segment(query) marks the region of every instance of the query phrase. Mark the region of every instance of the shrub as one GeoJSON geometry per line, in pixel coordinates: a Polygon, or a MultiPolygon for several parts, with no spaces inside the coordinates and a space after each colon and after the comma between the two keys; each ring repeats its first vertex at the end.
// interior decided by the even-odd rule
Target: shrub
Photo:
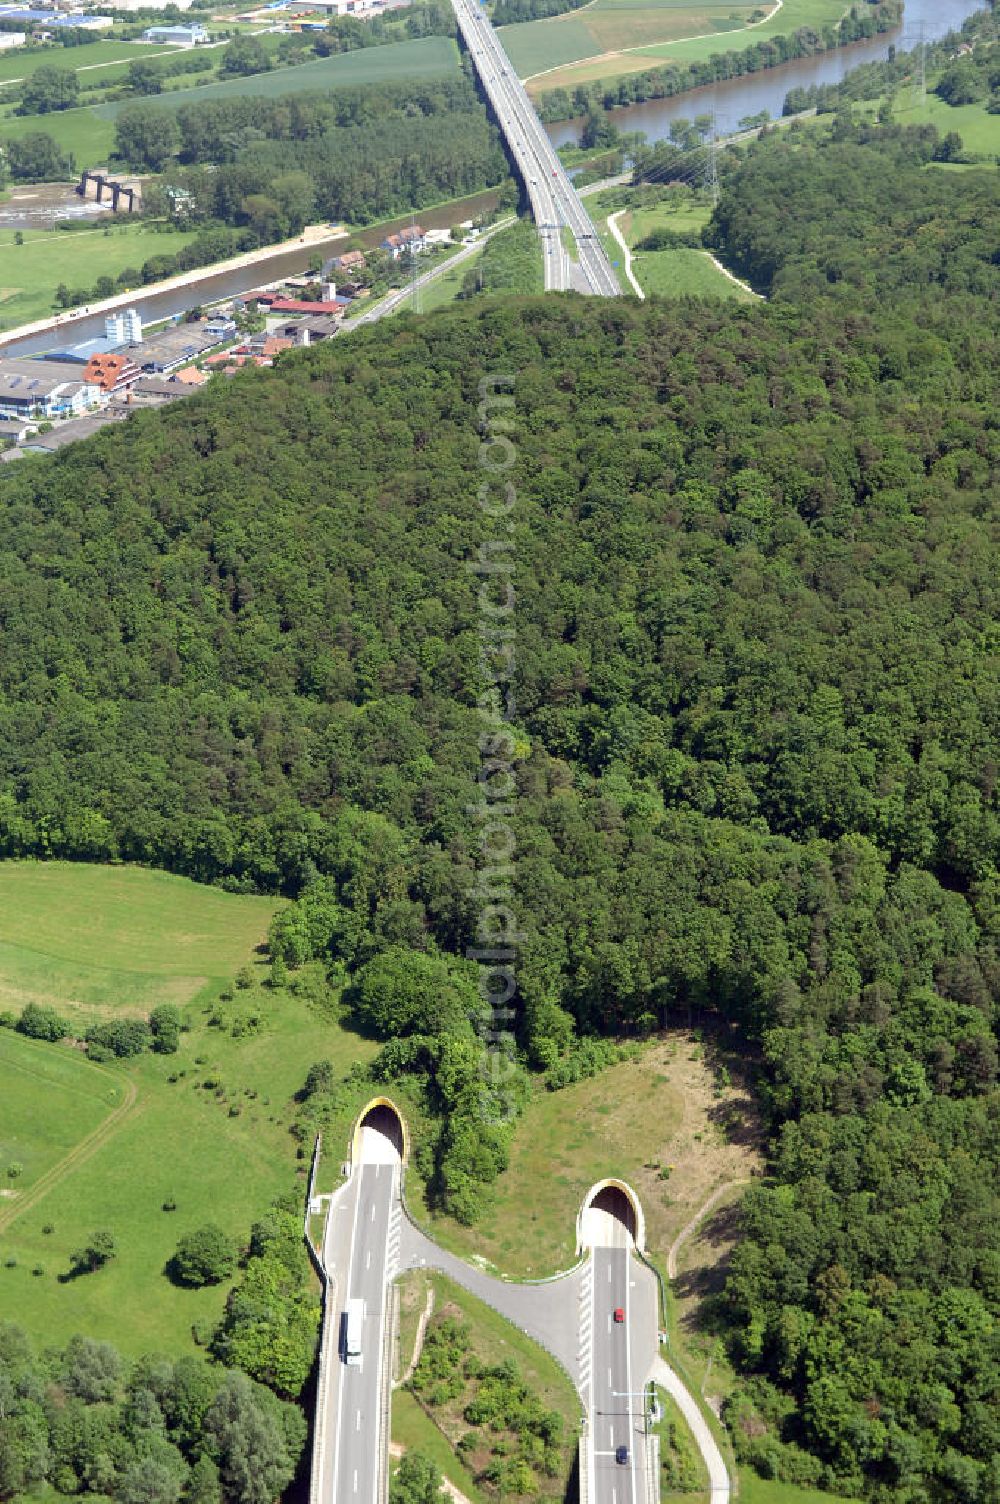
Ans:
{"type": "Polygon", "coordinates": [[[21,1013],[16,1024],[17,1031],[28,1037],[55,1043],[66,1036],[69,1031],[67,1026],[54,1009],[34,1003],[27,1003],[21,1013]]]}
{"type": "Polygon", "coordinates": [[[168,1267],[169,1276],[177,1283],[191,1287],[198,1287],[219,1283],[233,1273],[236,1263],[236,1251],[231,1241],[216,1224],[209,1223],[182,1237],[168,1267]]]}

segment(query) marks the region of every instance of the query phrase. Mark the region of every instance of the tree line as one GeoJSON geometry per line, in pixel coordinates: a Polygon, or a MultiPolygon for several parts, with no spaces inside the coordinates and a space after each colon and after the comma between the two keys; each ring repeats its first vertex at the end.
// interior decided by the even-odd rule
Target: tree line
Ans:
{"type": "Polygon", "coordinates": [[[259,245],[295,234],[314,217],[363,223],[504,183],[509,169],[496,128],[488,121],[468,80],[455,79],[375,89],[360,88],[323,95],[267,100],[240,98],[189,104],[174,112],[152,104],[126,106],[116,119],[116,157],[129,165],[162,173],[161,182],[149,185],[143,199],[149,214],[172,213],[183,225],[223,225],[246,231],[259,245]]]}

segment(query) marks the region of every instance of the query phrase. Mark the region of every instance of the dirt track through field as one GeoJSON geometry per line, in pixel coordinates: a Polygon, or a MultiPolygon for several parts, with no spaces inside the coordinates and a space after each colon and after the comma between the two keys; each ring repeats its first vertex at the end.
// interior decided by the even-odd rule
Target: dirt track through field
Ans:
{"type": "Polygon", "coordinates": [[[694,1232],[705,1217],[729,1191],[741,1185],[747,1185],[753,1183],[749,1178],[743,1177],[731,1180],[716,1188],[699,1209],[678,1234],[670,1247],[667,1257],[667,1272],[670,1279],[676,1278],[677,1270],[677,1257],[683,1245],[694,1232]]]}
{"type": "Polygon", "coordinates": [[[23,1213],[32,1208],[69,1174],[88,1160],[108,1142],[131,1114],[138,1098],[138,1089],[135,1082],[125,1079],[125,1098],[91,1133],[81,1140],[59,1161],[48,1169],[26,1193],[0,1211],[0,1232],[4,1232],[23,1213]]]}

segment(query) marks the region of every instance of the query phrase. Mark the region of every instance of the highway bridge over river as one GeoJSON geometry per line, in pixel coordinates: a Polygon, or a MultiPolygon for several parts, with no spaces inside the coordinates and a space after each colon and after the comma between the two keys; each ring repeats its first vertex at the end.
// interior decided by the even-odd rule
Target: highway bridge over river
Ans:
{"type": "Polygon", "coordinates": [[[523,183],[541,239],[546,290],[572,290],[600,296],[619,296],[621,289],[593,224],[546,133],[529,98],[508,57],[498,35],[478,0],[452,0],[459,28],[523,183]],[[572,252],[565,244],[564,228],[573,246],[572,252]]]}

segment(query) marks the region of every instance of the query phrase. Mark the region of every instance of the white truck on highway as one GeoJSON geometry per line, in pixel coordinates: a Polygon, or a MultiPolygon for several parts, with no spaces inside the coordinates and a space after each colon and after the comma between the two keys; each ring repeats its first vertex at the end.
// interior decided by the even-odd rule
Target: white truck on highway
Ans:
{"type": "Polygon", "coordinates": [[[352,1366],[360,1366],[362,1361],[362,1330],[365,1314],[365,1303],[363,1299],[357,1298],[346,1301],[344,1316],[344,1336],[343,1343],[345,1363],[352,1366]]]}

